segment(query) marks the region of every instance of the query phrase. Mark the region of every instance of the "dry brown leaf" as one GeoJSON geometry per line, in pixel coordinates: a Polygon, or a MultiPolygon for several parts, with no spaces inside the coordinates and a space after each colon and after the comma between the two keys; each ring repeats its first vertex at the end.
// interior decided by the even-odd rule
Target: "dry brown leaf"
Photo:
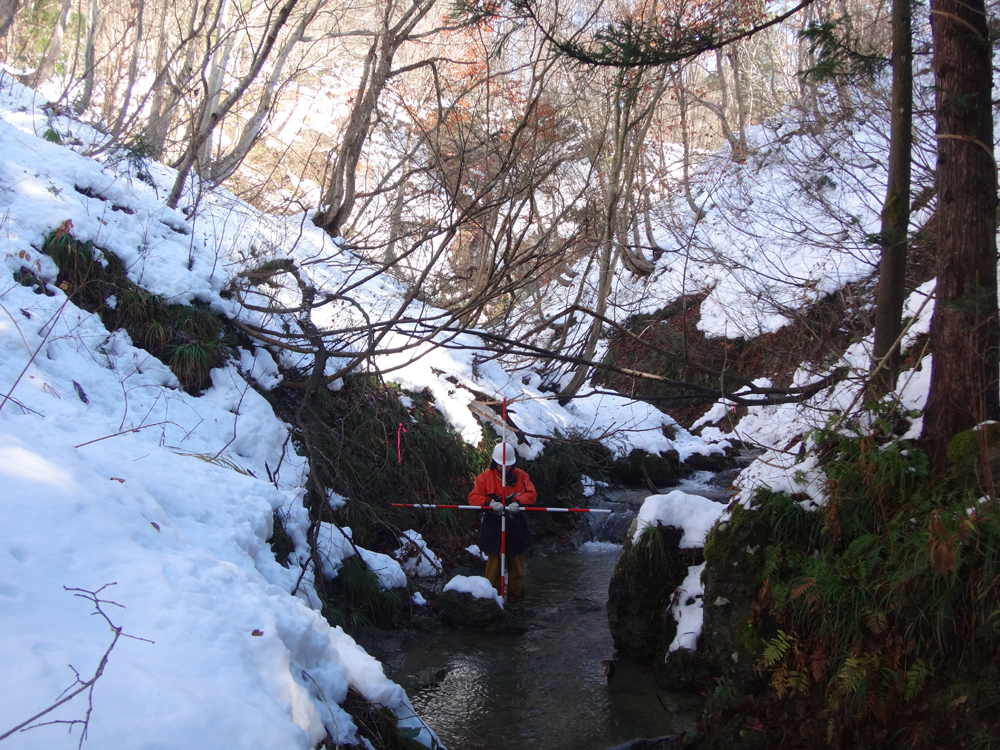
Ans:
{"type": "Polygon", "coordinates": [[[110,477],[110,480],[119,482],[120,483],[124,483],[126,480],[122,478],[116,477],[110,477]]]}
{"type": "Polygon", "coordinates": [[[160,531],[160,526],[156,523],[155,522],[151,522],[151,525],[158,531],[160,531]]]}
{"type": "Polygon", "coordinates": [[[948,535],[946,527],[938,511],[933,511],[929,521],[930,560],[932,569],[943,577],[947,577],[957,568],[957,557],[955,549],[955,535],[948,535]]]}
{"type": "Polygon", "coordinates": [[[808,590],[815,585],[815,581],[814,577],[808,577],[804,579],[804,583],[794,589],[791,595],[793,599],[797,599],[808,590]]]}
{"type": "Polygon", "coordinates": [[[256,636],[258,637],[263,636],[263,631],[262,631],[258,629],[254,629],[251,634],[252,636],[256,636]]]}
{"type": "Polygon", "coordinates": [[[758,593],[757,598],[758,602],[765,607],[770,605],[773,600],[770,582],[767,578],[758,593]]]}
{"type": "Polygon", "coordinates": [[[841,533],[841,527],[837,515],[837,501],[833,497],[828,504],[827,511],[826,524],[830,531],[831,537],[834,542],[839,540],[841,533]]]}
{"type": "Polygon", "coordinates": [[[821,679],[826,667],[825,655],[823,646],[819,645],[813,653],[810,660],[810,670],[814,680],[818,683],[821,679]]]}

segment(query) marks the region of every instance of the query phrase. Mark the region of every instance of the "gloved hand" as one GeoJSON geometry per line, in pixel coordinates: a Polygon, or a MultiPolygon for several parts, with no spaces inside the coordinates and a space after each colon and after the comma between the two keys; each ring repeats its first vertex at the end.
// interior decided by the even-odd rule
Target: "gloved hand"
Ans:
{"type": "Polygon", "coordinates": [[[494,511],[498,513],[502,511],[504,507],[502,503],[498,500],[492,500],[490,503],[490,508],[494,511]]]}
{"type": "Polygon", "coordinates": [[[512,513],[516,513],[521,510],[520,505],[517,501],[509,503],[506,508],[507,512],[512,513]]]}

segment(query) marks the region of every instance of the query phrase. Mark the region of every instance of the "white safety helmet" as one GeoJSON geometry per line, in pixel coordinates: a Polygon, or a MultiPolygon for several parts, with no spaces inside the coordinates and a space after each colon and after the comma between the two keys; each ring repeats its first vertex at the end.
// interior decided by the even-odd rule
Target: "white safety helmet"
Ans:
{"type": "Polygon", "coordinates": [[[493,461],[499,465],[512,466],[515,462],[515,447],[510,443],[506,443],[501,442],[496,445],[492,455],[493,461]],[[506,444],[506,452],[503,451],[506,444]]]}

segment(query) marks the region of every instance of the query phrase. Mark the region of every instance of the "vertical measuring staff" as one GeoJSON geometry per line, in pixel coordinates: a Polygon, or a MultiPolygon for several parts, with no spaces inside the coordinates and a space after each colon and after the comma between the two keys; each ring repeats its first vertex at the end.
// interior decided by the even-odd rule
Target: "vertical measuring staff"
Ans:
{"type": "Polygon", "coordinates": [[[507,576],[505,556],[506,530],[506,496],[505,492],[506,486],[506,450],[507,446],[506,437],[506,397],[502,403],[502,465],[501,469],[502,483],[501,491],[504,508],[501,512],[501,552],[500,557],[501,563],[500,594],[505,609],[507,602],[507,576]]]}

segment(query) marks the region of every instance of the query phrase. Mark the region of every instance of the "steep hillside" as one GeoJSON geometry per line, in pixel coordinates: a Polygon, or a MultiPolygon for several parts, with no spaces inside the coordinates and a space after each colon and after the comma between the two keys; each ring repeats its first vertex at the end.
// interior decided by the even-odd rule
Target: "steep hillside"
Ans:
{"type": "MultiPolygon", "coordinates": [[[[294,390],[317,371],[316,350],[281,344],[311,326],[326,328],[325,392],[337,397],[360,320],[384,337],[377,358],[353,366],[425,397],[398,396],[399,423],[376,447],[402,465],[433,421],[418,412],[432,404],[469,445],[481,442],[484,422],[495,425],[505,397],[522,460],[537,459],[556,434],[601,441],[613,456],[633,451],[720,454],[725,450],[675,427],[672,418],[645,403],[601,392],[564,406],[541,389],[541,379],[530,371],[507,374],[475,332],[422,333],[439,315],[304,220],[265,216],[220,190],[177,212],[162,205],[172,172],[127,150],[107,152],[98,161],[81,155],[96,134],[4,75],[0,89],[0,166],[8,281],[0,287],[0,467],[4,540],[0,545],[0,662],[5,679],[18,687],[0,709],[0,731],[44,723],[4,739],[13,748],[54,741],[68,721],[74,743],[85,729],[89,747],[141,747],[154,735],[158,747],[313,747],[329,736],[337,743],[356,743],[358,726],[340,705],[367,701],[392,710],[400,729],[429,745],[433,735],[414,714],[404,693],[350,637],[322,617],[309,563],[308,464],[271,405],[278,389],[294,390]],[[294,309],[304,286],[329,299],[311,318],[294,309]],[[288,539],[278,558],[268,545],[276,516],[288,539]],[[82,693],[50,713],[43,713],[75,679],[82,693]],[[273,283],[278,267],[294,283],[273,283]]],[[[334,577],[358,551],[386,589],[405,591],[406,577],[395,559],[357,546],[327,522],[321,564],[334,577]]],[[[352,501],[327,490],[333,508],[352,501]]]]}

